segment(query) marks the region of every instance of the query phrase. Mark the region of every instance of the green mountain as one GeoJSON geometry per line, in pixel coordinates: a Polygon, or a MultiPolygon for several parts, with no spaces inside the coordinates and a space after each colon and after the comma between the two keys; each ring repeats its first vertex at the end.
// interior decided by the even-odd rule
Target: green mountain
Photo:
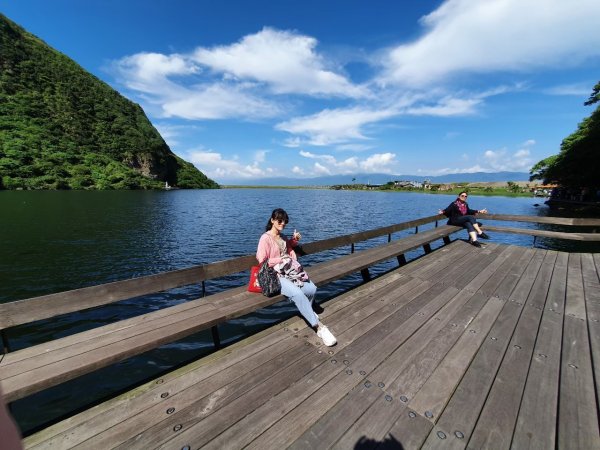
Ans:
{"type": "Polygon", "coordinates": [[[176,156],[149,121],[141,107],[125,98],[105,83],[89,73],[65,55],[55,50],[4,16],[0,13],[0,189],[151,189],[163,187],[165,183],[182,188],[219,188],[218,184],[208,178],[191,164],[176,156]]]}

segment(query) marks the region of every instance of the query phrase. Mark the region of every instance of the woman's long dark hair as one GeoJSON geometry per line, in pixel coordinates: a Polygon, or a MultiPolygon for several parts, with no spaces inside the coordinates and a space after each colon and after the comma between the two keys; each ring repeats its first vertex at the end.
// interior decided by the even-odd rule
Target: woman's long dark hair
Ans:
{"type": "Polygon", "coordinates": [[[273,211],[270,218],[267,223],[265,229],[267,232],[271,229],[273,224],[271,220],[283,220],[286,224],[289,222],[289,218],[287,212],[281,208],[277,208],[273,210],[273,211]]]}
{"type": "MultiPolygon", "coordinates": [[[[468,192],[464,191],[462,191],[458,194],[457,199],[457,200],[461,198],[459,197],[463,194],[466,194],[468,197],[468,192]]],[[[464,200],[463,201],[464,203],[464,200]]]]}

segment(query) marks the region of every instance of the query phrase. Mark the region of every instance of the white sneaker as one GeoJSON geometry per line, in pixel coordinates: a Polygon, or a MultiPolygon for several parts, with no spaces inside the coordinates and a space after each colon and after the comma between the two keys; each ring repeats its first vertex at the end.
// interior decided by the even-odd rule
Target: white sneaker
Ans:
{"type": "Polygon", "coordinates": [[[321,324],[319,324],[317,331],[317,336],[323,341],[324,345],[329,346],[329,347],[334,346],[337,342],[336,338],[333,335],[327,327],[321,324]]]}

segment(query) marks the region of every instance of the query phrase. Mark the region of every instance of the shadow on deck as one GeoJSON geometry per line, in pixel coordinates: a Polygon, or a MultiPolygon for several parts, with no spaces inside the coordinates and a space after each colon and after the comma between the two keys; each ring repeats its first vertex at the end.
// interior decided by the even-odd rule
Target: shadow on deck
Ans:
{"type": "Polygon", "coordinates": [[[600,448],[597,389],[600,375],[600,254],[575,254],[494,244],[478,249],[458,240],[451,244],[339,296],[325,304],[322,317],[339,340],[337,347],[325,348],[301,319],[288,320],[31,436],[23,441],[28,448],[121,448],[125,449],[268,448],[467,448],[600,448]]]}

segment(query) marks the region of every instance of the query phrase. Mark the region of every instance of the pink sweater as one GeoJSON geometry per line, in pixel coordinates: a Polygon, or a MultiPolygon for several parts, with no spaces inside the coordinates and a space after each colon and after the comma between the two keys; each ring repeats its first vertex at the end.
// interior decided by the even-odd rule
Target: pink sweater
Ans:
{"type": "MultiPolygon", "coordinates": [[[[262,234],[262,235],[259,241],[256,256],[259,263],[261,263],[268,258],[268,263],[271,268],[282,261],[279,248],[275,240],[268,231],[262,234]]],[[[294,239],[288,239],[282,235],[281,236],[286,242],[286,253],[291,256],[292,259],[297,260],[297,257],[293,249],[299,243],[294,239]]]]}

